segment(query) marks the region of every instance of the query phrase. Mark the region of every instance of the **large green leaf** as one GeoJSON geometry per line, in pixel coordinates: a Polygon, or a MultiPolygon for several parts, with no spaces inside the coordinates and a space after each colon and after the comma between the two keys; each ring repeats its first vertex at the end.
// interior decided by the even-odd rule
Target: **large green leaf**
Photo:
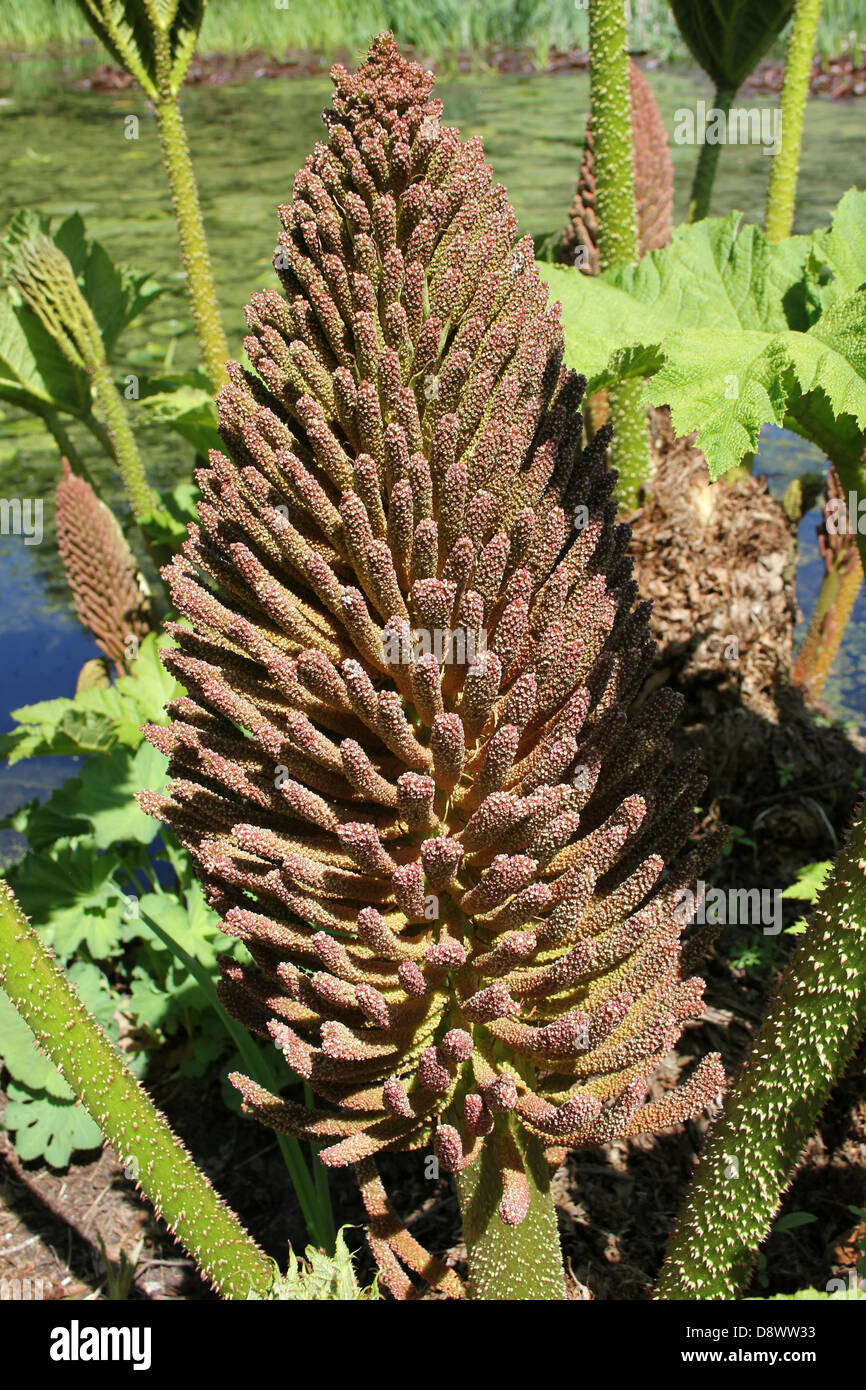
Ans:
{"type": "MultiPolygon", "coordinates": [[[[59,1169],[67,1165],[73,1151],[90,1149],[102,1145],[100,1129],[77,1101],[75,1094],[51,1062],[40,1052],[34,1035],[6,997],[0,991],[0,1064],[4,1065],[11,1078],[6,1087],[7,1099],[3,1122],[5,1128],[14,1133],[17,1154],[24,1162],[42,1158],[59,1169]]],[[[117,1037],[118,1028],[115,1016],[119,1003],[102,971],[90,963],[76,961],[68,969],[69,977],[88,1008],[109,1036],[117,1037]]]]}
{"type": "Polygon", "coordinates": [[[866,283],[866,193],[851,188],[843,197],[834,212],[831,227],[814,232],[811,242],[813,273],[819,277],[823,265],[832,278],[818,290],[823,308],[829,308],[840,295],[863,288],[866,283]]]}
{"type": "MultiPolygon", "coordinates": [[[[164,287],[151,279],[149,273],[137,271],[124,264],[114,262],[101,244],[87,238],[81,214],[75,213],[57,226],[51,238],[68,258],[96,321],[108,356],[120,333],[162,292],[164,287]]],[[[40,228],[49,235],[49,223],[43,218],[40,228]]]]}
{"type": "Polygon", "coordinates": [[[795,0],[671,0],[671,8],[682,37],[697,61],[705,70],[718,88],[737,89],[771,46],[791,17],[795,0]]]}
{"type": "Polygon", "coordinates": [[[39,320],[21,302],[16,292],[0,290],[0,399],[36,414],[41,414],[46,410],[57,410],[80,418],[87,414],[90,403],[90,388],[86,373],[71,364],[39,320]]]}
{"type": "MultiPolygon", "coordinates": [[[[16,729],[0,737],[0,755],[5,755],[10,765],[27,757],[88,754],[108,751],[122,741],[118,719],[108,710],[116,704],[116,699],[92,699],[93,696],[111,696],[111,691],[95,688],[84,691],[74,699],[60,698],[21,708],[13,712],[13,717],[20,722],[16,729]]],[[[137,729],[132,729],[133,741],[137,743],[137,729]]]]}
{"type": "Polygon", "coordinates": [[[866,293],[860,287],[866,277],[866,194],[852,191],[842,201],[831,229],[769,245],[758,228],[741,224],[738,214],[678,228],[670,247],[649,253],[640,263],[589,277],[563,267],[539,263],[539,270],[563,305],[568,363],[586,374],[590,391],[634,375],[649,378],[645,399],[670,406],[674,427],[680,436],[695,431],[714,479],[755,449],[763,424],[789,425],[838,458],[855,449],[866,422],[866,293]]]}
{"type": "Polygon", "coordinates": [[[163,892],[146,893],[140,900],[139,908],[145,919],[143,930],[151,937],[152,948],[170,958],[170,951],[161,938],[152,936],[147,925],[148,919],[155,921],[191,958],[197,961],[216,977],[217,954],[233,951],[234,943],[220,931],[218,914],[206,903],[200,884],[196,881],[183,894],[183,900],[163,892]]]}
{"type": "Polygon", "coordinates": [[[167,765],[164,757],[148,743],[142,742],[136,750],[120,747],[104,757],[90,758],[84,765],[79,776],[68,780],[50,796],[24,824],[12,818],[34,849],[44,848],[60,836],[83,835],[89,833],[89,842],[97,850],[107,850],[124,841],[148,845],[159,832],[159,824],[140,809],[135,799],[135,792],[148,788],[159,792],[165,786],[167,765]]]}
{"type": "Polygon", "coordinates": [[[113,877],[121,862],[121,855],[113,848],[101,854],[87,837],[60,838],[48,847],[40,846],[37,852],[31,852],[9,873],[9,879],[23,908],[44,940],[62,956],[69,957],[85,947],[94,959],[103,961],[118,951],[120,943],[131,935],[130,924],[125,918],[127,910],[113,877]]]}
{"type": "Polygon", "coordinates": [[[138,406],[137,418],[140,429],[169,427],[194,446],[196,453],[206,457],[210,449],[221,449],[222,443],[217,426],[217,411],[211,389],[202,384],[199,375],[188,374],[182,377],[153,378],[143,384],[138,406]]]}
{"type": "Polygon", "coordinates": [[[73,1151],[97,1148],[102,1144],[101,1130],[76,1100],[59,1099],[46,1092],[34,1092],[11,1081],[7,1091],[7,1102],[4,1117],[4,1127],[15,1133],[15,1148],[19,1159],[26,1162],[44,1158],[51,1166],[62,1169],[68,1165],[73,1151]]]}
{"type": "MultiPolygon", "coordinates": [[[[77,1101],[75,1094],[51,1062],[39,1051],[36,1039],[7,998],[0,992],[0,1064],[4,1064],[11,1078],[6,1088],[7,1102],[3,1122],[6,1129],[15,1133],[15,1145],[19,1158],[25,1161],[43,1158],[55,1167],[66,1167],[73,1151],[98,1147],[102,1141],[99,1128],[77,1101]]],[[[68,975],[88,1008],[109,1036],[116,1037],[118,1030],[115,1018],[118,1002],[102,972],[93,964],[77,961],[68,968],[68,975]]]]}

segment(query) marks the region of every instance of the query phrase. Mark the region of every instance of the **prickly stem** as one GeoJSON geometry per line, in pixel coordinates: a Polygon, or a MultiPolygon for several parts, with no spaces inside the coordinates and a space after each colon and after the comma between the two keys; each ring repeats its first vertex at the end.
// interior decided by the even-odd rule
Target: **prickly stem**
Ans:
{"type": "Polygon", "coordinates": [[[225,1299],[244,1300],[252,1293],[266,1298],[277,1269],[245,1230],[234,1213],[218,1195],[163,1116],[129,1070],[25,918],[7,884],[0,882],[0,985],[32,1031],[38,1045],[66,1079],[155,1210],[215,1288],[225,1299]]]}
{"type": "MultiPolygon", "coordinates": [[[[638,249],[626,21],[624,0],[590,0],[590,88],[594,149],[595,192],[598,223],[598,248],[601,268],[638,260],[638,249]]],[[[619,472],[618,497],[622,506],[631,507],[650,482],[651,467],[645,406],[641,402],[641,384],[626,382],[610,392],[609,403],[612,431],[611,466],[619,472]]]]}
{"type": "Polygon", "coordinates": [[[209,250],[203,224],[197,187],[178,97],[175,92],[170,91],[156,100],[155,107],[160,137],[167,169],[196,334],[207,372],[214,391],[220,390],[226,380],[226,362],[230,354],[221,320],[209,250]]]}
{"type": "Polygon", "coordinates": [[[559,1301],[565,1299],[566,1295],[556,1216],[545,1154],[539,1141],[531,1137],[520,1142],[529,1189],[529,1201],[526,1215],[518,1226],[506,1224],[498,1210],[502,1197],[502,1182],[499,1167],[490,1149],[486,1147],[479,1162],[456,1174],[456,1184],[460,1205],[469,1266],[469,1297],[475,1300],[559,1301]]]}
{"type": "Polygon", "coordinates": [[[703,1153],[676,1226],[658,1285],[659,1299],[735,1299],[743,1295],[755,1266],[758,1247],[768,1233],[786,1184],[834,1083],[857,1047],[866,1023],[866,819],[862,806],[799,945],[703,1153]]]}
{"type": "Polygon", "coordinates": [[[808,97],[813,55],[821,9],[821,0],[797,0],[788,45],[780,104],[781,116],[781,144],[772,159],[765,222],[765,234],[770,242],[780,241],[790,235],[793,225],[805,110],[808,97]]]}

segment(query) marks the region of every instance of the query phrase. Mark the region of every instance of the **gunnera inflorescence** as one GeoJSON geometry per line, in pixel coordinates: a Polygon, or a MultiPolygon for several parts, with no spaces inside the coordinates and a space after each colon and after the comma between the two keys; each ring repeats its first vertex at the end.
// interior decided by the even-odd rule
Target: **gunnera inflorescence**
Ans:
{"type": "Polygon", "coordinates": [[[87,480],[73,473],[66,459],[56,490],[56,520],[58,547],[79,620],[93,635],[97,644],[122,675],[137,652],[139,643],[152,628],[149,591],[134,557],[112,512],[98,497],[87,480]]]}
{"type": "Polygon", "coordinates": [[[176,608],[192,625],[171,628],[178,645],[164,660],[189,693],[170,706],[171,723],[147,734],[170,758],[170,792],[141,798],[187,847],[226,932],[245,942],[255,966],[225,962],[221,997],[238,1020],[275,1043],[322,1103],[312,1110],[275,1097],[247,1078],[233,1077],[248,1110],[269,1126],[320,1143],[325,1164],[369,1166],[378,1152],[432,1146],[444,1170],[460,1170],[489,1145],[503,1173],[502,1221],[519,1224],[530,1196],[515,1135],[532,1134],[549,1147],[584,1147],[668,1125],[704,1107],[723,1081],[718,1058],[706,1058],[684,1084],[647,1104],[648,1081],[688,1020],[700,1013],[702,982],[686,971],[678,898],[716,851],[708,842],[689,847],[702,780],[695,760],[672,766],[668,732],[680,700],[659,689],[632,711],[652,659],[647,606],[636,602],[626,526],[616,524],[604,430],[582,447],[581,379],[563,365],[563,335],[503,187],[493,181],[479,142],[442,125],[431,73],[403,59],[385,34],[355,76],[336,66],[327,135],[297,175],[274,261],[285,292],[253,294],[246,347],[255,375],[234,364],[218,402],[224,447],[199,474],[199,522],[166,574],[176,608]]]}

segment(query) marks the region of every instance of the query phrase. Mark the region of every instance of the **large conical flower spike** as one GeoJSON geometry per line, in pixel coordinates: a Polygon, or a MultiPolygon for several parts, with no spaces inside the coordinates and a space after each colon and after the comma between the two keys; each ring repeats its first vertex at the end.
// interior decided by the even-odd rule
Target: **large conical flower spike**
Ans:
{"type": "Polygon", "coordinates": [[[646,607],[636,606],[624,529],[616,524],[602,434],[582,443],[581,380],[564,367],[560,322],[479,143],[444,125],[431,74],[402,58],[386,34],[354,76],[337,65],[325,136],[297,176],[274,256],[283,291],[257,294],[249,311],[251,374],[234,367],[219,402],[224,448],[201,474],[200,520],[168,575],[177,609],[191,621],[166,659],[190,692],[172,707],[172,725],[149,735],[170,756],[170,790],[146,803],[187,845],[227,932],[247,943],[255,965],[226,964],[224,1003],[259,1036],[275,1041],[321,1102],[309,1111],[234,1076],[249,1111],[269,1126],[318,1143],[325,1165],[358,1164],[374,1213],[372,1236],[393,1288],[405,1292],[422,1256],[392,1225],[371,1163],[382,1151],[428,1149],[443,1172],[470,1173],[483,1154],[499,1175],[498,1213],[514,1229],[532,1204],[527,1145],[587,1146],[671,1123],[706,1106],[723,1081],[718,1058],[705,1059],[682,1088],[649,1105],[647,1084],[686,1020],[701,1012],[700,981],[682,976],[680,891],[702,870],[713,846],[692,854],[700,773],[691,763],[672,775],[667,734],[677,703],[659,694],[631,713],[651,659],[646,607]]]}

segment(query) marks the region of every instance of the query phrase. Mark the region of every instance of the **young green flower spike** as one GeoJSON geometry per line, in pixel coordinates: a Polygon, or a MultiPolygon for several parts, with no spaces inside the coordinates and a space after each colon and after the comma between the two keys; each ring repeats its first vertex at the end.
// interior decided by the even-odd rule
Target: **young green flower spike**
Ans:
{"type": "Polygon", "coordinates": [[[257,376],[234,366],[218,404],[225,448],[200,475],[199,523],[166,574],[177,610],[190,620],[163,659],[189,691],[151,739],[170,756],[170,794],[142,799],[186,844],[227,932],[244,940],[256,966],[226,965],[221,997],[237,1018],[279,1047],[322,1104],[307,1111],[235,1075],[247,1109],[269,1126],[321,1144],[326,1165],[356,1164],[377,1213],[372,1234],[389,1286],[406,1291],[397,1258],[419,1269],[419,1248],[384,1217],[372,1159],[382,1151],[432,1147],[443,1170],[461,1170],[487,1151],[500,1168],[502,1221],[517,1225],[529,1208],[526,1144],[583,1147],[669,1125],[703,1108],[724,1081],[718,1057],[706,1058],[683,1087],[647,1104],[647,1084],[685,1022],[700,1012],[701,983],[682,970],[677,896],[711,860],[713,844],[684,853],[702,781],[693,764],[671,769],[668,730],[679,709],[676,696],[658,691],[630,714],[652,657],[645,607],[636,607],[625,527],[616,524],[603,434],[582,447],[581,380],[563,366],[563,334],[501,185],[494,183],[480,143],[443,124],[431,74],[402,59],[386,34],[354,77],[337,65],[326,136],[297,176],[274,260],[285,292],[253,296],[246,347],[257,376]]]}

